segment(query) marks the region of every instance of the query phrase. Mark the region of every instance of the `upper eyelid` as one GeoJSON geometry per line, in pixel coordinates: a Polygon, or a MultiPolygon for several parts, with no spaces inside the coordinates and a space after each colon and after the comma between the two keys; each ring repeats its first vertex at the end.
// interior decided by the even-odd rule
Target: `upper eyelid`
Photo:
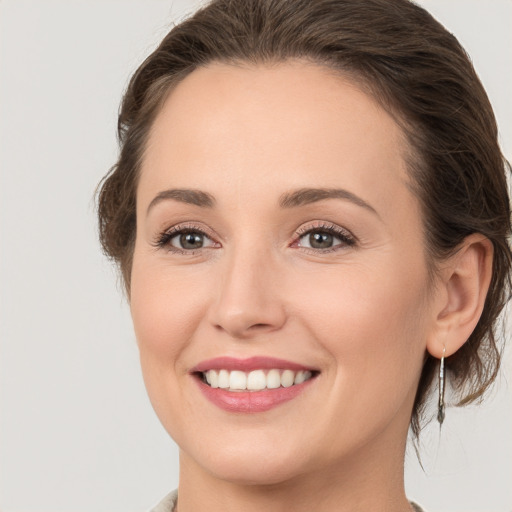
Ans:
{"type": "Polygon", "coordinates": [[[326,230],[338,231],[346,234],[352,238],[356,239],[352,232],[348,229],[331,222],[327,221],[314,221],[316,222],[320,222],[320,225],[301,227],[294,233],[302,235],[306,233],[317,230],[320,231],[323,229],[326,230]]]}
{"type": "Polygon", "coordinates": [[[181,232],[187,231],[194,232],[198,232],[204,234],[213,239],[215,238],[213,231],[209,228],[203,226],[197,225],[194,223],[188,224],[190,223],[179,223],[175,225],[161,231],[161,234],[178,234],[181,232]]]}
{"type": "MultiPolygon", "coordinates": [[[[160,234],[178,233],[184,231],[197,231],[213,238],[215,238],[213,231],[208,228],[191,223],[192,224],[184,223],[180,223],[165,229],[161,230],[160,234]]],[[[301,236],[305,233],[315,230],[330,229],[338,230],[346,233],[355,238],[351,231],[343,227],[329,221],[312,221],[315,222],[319,222],[319,225],[310,225],[302,226],[295,230],[293,234],[300,234],[301,236]]]]}

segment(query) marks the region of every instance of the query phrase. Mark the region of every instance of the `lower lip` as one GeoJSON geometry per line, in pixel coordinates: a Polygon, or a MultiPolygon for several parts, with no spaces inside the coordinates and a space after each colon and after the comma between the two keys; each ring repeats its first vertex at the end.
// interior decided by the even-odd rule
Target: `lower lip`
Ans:
{"type": "Polygon", "coordinates": [[[314,377],[302,383],[285,388],[267,389],[260,391],[229,391],[225,389],[211,387],[198,378],[194,377],[205,397],[218,407],[229,412],[240,413],[254,413],[263,412],[271,409],[289,401],[296,397],[306,389],[314,379],[314,377]]]}

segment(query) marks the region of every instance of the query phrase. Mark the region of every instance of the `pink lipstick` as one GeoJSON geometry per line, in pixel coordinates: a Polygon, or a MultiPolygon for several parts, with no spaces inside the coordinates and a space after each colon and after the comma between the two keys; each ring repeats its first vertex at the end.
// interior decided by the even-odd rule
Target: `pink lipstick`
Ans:
{"type": "Polygon", "coordinates": [[[204,396],[217,406],[229,412],[248,413],[253,413],[266,411],[291,400],[307,389],[319,373],[317,369],[289,361],[262,356],[240,359],[229,357],[221,357],[201,362],[190,371],[204,396]]]}

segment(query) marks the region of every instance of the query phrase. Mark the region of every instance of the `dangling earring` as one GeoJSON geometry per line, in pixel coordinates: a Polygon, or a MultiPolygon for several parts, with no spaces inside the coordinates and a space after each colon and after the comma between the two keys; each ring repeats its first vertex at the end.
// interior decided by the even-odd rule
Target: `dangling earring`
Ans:
{"type": "Polygon", "coordinates": [[[440,425],[441,426],[445,418],[445,404],[444,400],[445,390],[445,363],[444,359],[446,347],[443,347],[443,354],[440,361],[439,376],[439,392],[438,413],[437,418],[440,425]]]}

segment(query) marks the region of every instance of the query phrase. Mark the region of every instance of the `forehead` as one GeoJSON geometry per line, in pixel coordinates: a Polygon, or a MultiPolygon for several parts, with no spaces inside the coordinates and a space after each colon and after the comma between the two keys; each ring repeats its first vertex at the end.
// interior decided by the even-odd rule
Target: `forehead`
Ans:
{"type": "Polygon", "coordinates": [[[171,91],[152,126],[142,166],[138,200],[147,204],[158,191],[172,187],[200,188],[228,201],[237,198],[239,204],[249,205],[252,200],[278,195],[286,189],[308,186],[327,187],[342,186],[382,204],[399,189],[401,194],[407,194],[407,176],[403,154],[405,145],[403,133],[390,115],[386,113],[374,99],[363,92],[354,82],[318,65],[302,61],[288,61],[280,64],[255,66],[214,63],[192,72],[171,91]]]}

